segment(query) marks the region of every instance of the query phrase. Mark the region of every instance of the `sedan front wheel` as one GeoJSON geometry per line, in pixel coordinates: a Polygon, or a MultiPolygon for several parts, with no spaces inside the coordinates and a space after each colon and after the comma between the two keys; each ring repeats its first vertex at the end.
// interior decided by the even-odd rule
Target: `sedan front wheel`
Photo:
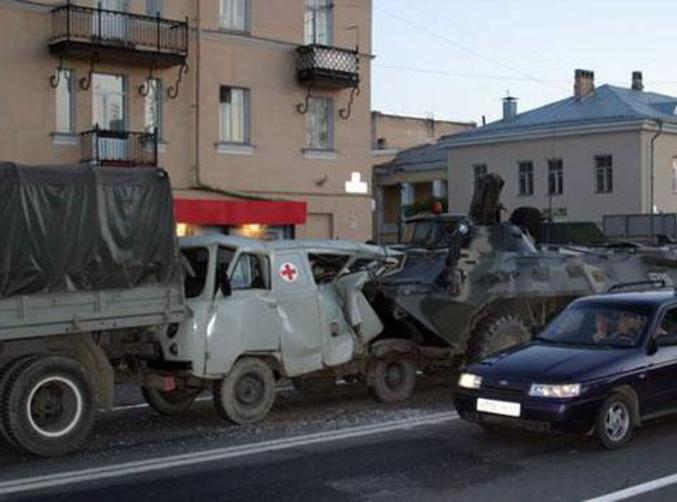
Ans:
{"type": "Polygon", "coordinates": [[[619,448],[627,443],[631,438],[633,431],[633,403],[627,396],[618,393],[614,393],[603,403],[598,414],[595,430],[595,435],[601,445],[607,449],[614,449],[619,448]]]}

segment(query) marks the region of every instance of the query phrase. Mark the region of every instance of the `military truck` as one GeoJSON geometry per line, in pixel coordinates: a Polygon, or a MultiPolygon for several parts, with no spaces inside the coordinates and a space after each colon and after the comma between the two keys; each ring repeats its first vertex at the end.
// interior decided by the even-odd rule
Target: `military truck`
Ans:
{"type": "MultiPolygon", "coordinates": [[[[406,265],[397,272],[383,277],[372,301],[385,326],[381,339],[393,336],[413,340],[414,359],[422,350],[448,348],[461,361],[475,361],[500,350],[525,341],[572,300],[581,296],[605,291],[617,283],[656,280],[672,285],[677,281],[677,249],[669,247],[611,248],[562,247],[555,251],[538,249],[532,236],[518,220],[501,221],[502,209],[499,196],[504,183],[497,175],[489,174],[477,184],[468,216],[430,216],[415,218],[409,222],[416,227],[445,226],[445,232],[412,229],[411,235],[434,235],[434,243],[427,248],[415,239],[398,247],[407,251],[406,265]]],[[[515,211],[524,215],[533,211],[515,211]]]]}
{"type": "Polygon", "coordinates": [[[80,166],[31,167],[0,162],[0,225],[4,233],[0,248],[0,431],[9,444],[38,455],[51,456],[73,451],[84,441],[92,426],[97,408],[111,409],[115,383],[139,384],[148,403],[160,413],[175,414],[187,410],[201,391],[211,388],[218,413],[238,424],[261,420],[273,405],[276,379],[288,376],[299,388],[307,390],[330,383],[340,376],[365,382],[376,397],[386,402],[406,398],[413,390],[416,369],[406,341],[392,337],[374,342],[384,327],[362,292],[362,286],[401,265],[401,254],[380,247],[337,241],[263,243],[246,239],[214,235],[187,238],[177,243],[170,184],[162,169],[127,169],[80,166]]]}

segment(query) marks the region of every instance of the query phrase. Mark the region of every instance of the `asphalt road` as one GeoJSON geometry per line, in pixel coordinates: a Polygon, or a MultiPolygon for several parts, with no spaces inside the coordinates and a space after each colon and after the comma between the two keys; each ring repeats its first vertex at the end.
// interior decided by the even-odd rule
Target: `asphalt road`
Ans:
{"type": "Polygon", "coordinates": [[[77,501],[134,500],[330,501],[467,500],[535,501],[584,500],[607,495],[609,501],[624,496],[634,500],[676,500],[677,492],[677,418],[665,419],[641,430],[627,448],[613,452],[603,451],[590,439],[574,437],[545,437],[516,433],[493,435],[456,418],[448,387],[430,386],[420,389],[412,403],[388,406],[374,403],[363,390],[341,389],[336,395],[310,399],[289,391],[282,391],[269,421],[255,426],[237,427],[225,424],[216,417],[209,402],[200,402],[182,418],[159,417],[146,407],[126,407],[100,417],[92,438],[81,453],[58,459],[25,458],[5,449],[0,450],[0,499],[77,501]]]}

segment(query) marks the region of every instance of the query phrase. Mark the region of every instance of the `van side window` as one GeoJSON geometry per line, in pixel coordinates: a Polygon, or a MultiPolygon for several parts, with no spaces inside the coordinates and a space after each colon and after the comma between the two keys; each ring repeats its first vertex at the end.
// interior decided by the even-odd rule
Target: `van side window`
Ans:
{"type": "Polygon", "coordinates": [[[673,308],[666,312],[660,324],[656,334],[658,337],[657,341],[659,346],[677,346],[677,308],[673,308]]]}
{"type": "Polygon", "coordinates": [[[350,258],[348,255],[324,254],[314,254],[310,253],[308,257],[311,268],[312,274],[316,284],[322,284],[331,283],[340,273],[344,269],[350,258]]]}
{"type": "Polygon", "coordinates": [[[200,296],[204,289],[206,283],[207,277],[209,258],[209,251],[205,248],[190,248],[181,250],[181,254],[182,264],[185,270],[184,279],[184,285],[185,293],[187,298],[194,298],[200,296]]]}
{"type": "Polygon", "coordinates": [[[253,289],[268,289],[269,279],[269,263],[267,258],[251,254],[241,254],[234,269],[230,279],[231,288],[234,290],[253,289]]]}

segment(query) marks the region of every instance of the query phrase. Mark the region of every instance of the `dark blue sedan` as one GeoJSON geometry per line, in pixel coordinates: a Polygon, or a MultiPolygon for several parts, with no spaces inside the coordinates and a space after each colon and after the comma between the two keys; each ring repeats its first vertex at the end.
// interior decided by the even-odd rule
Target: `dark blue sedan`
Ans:
{"type": "Polygon", "coordinates": [[[553,432],[593,433],[606,448],[617,448],[630,439],[634,428],[655,417],[677,411],[677,295],[672,290],[598,295],[580,299],[572,303],[529,343],[496,354],[479,363],[468,366],[460,376],[454,402],[461,417],[490,429],[508,425],[534,431],[553,432]]]}

